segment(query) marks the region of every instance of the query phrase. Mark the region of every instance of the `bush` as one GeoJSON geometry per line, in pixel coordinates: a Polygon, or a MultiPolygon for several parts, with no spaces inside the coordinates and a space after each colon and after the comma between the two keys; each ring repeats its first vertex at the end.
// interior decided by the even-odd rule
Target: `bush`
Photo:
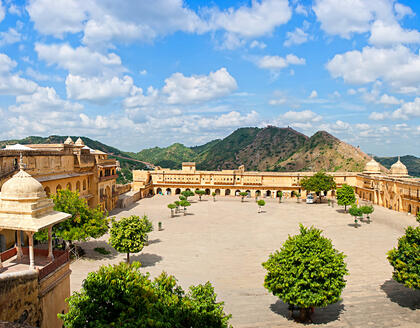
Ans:
{"type": "Polygon", "coordinates": [[[279,251],[277,251],[270,255],[268,260],[261,265],[268,271],[265,277],[264,285],[267,289],[284,302],[302,309],[308,309],[312,307],[324,307],[330,304],[337,302],[346,283],[344,276],[348,274],[344,260],[345,255],[334,249],[331,240],[321,236],[322,231],[313,227],[309,228],[300,225],[300,234],[293,236],[289,236],[279,251]]]}
{"type": "Polygon", "coordinates": [[[80,292],[76,292],[68,299],[69,305],[69,313],[58,315],[64,322],[65,327],[71,328],[88,327],[122,327],[126,328],[149,327],[158,327],[169,328],[173,327],[210,328],[230,328],[228,322],[231,316],[224,313],[224,302],[216,302],[216,295],[212,286],[209,282],[203,285],[191,286],[187,293],[178,285],[174,277],[163,273],[152,281],[147,274],[143,274],[139,271],[140,263],[130,265],[122,263],[114,266],[103,266],[96,272],[90,272],[84,282],[80,292]]]}

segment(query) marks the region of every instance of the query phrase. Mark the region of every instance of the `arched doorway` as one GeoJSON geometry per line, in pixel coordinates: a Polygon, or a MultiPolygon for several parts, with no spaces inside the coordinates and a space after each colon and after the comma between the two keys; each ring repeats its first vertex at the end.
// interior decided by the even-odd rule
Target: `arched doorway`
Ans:
{"type": "Polygon", "coordinates": [[[249,198],[251,195],[251,191],[250,190],[246,190],[246,191],[248,195],[249,198]]]}
{"type": "Polygon", "coordinates": [[[271,197],[271,192],[272,191],[268,190],[266,192],[266,197],[271,197]]]}
{"type": "Polygon", "coordinates": [[[260,195],[261,197],[261,191],[259,190],[258,189],[255,193],[255,195],[259,197],[260,195]]]}
{"type": "Polygon", "coordinates": [[[86,181],[84,178],[83,183],[83,190],[86,190],[86,181]]]}
{"type": "Polygon", "coordinates": [[[166,190],[166,195],[171,195],[171,190],[172,189],[168,188],[166,190]]]}
{"type": "Polygon", "coordinates": [[[296,193],[294,190],[291,192],[291,197],[294,197],[296,193]]]}
{"type": "Polygon", "coordinates": [[[411,213],[412,207],[411,209],[411,204],[409,204],[408,207],[408,213],[411,214],[413,213],[411,213]]]}
{"type": "Polygon", "coordinates": [[[235,196],[239,196],[240,192],[240,190],[236,190],[235,192],[235,196]]]}
{"type": "Polygon", "coordinates": [[[210,189],[206,188],[208,189],[205,189],[205,191],[206,195],[210,195],[210,189]]]}
{"type": "Polygon", "coordinates": [[[61,186],[59,183],[56,188],[56,193],[63,188],[61,186]]]}
{"type": "Polygon", "coordinates": [[[220,189],[216,189],[215,191],[216,195],[220,195],[220,189]]]}
{"type": "Polygon", "coordinates": [[[67,183],[66,188],[67,189],[71,191],[72,189],[71,183],[69,183],[71,182],[67,183]]]}
{"type": "Polygon", "coordinates": [[[153,190],[151,188],[148,193],[149,196],[153,196],[154,194],[153,190]]]}
{"type": "Polygon", "coordinates": [[[176,188],[175,193],[177,195],[181,193],[181,189],[180,188],[176,188]]]}
{"type": "Polygon", "coordinates": [[[48,198],[50,196],[51,192],[49,187],[45,187],[44,190],[48,198]]]}
{"type": "Polygon", "coordinates": [[[161,188],[157,188],[156,192],[157,194],[162,195],[162,189],[161,188]]]}
{"type": "Polygon", "coordinates": [[[225,195],[228,196],[230,195],[231,191],[230,189],[226,189],[225,191],[225,195]]]}
{"type": "Polygon", "coordinates": [[[187,191],[191,191],[188,187],[186,190],[187,191]]]}
{"type": "Polygon", "coordinates": [[[79,192],[80,192],[80,181],[77,181],[76,184],[76,191],[79,192]]]}
{"type": "Polygon", "coordinates": [[[280,190],[276,192],[276,197],[280,197],[281,190],[280,192],[280,190]]]}

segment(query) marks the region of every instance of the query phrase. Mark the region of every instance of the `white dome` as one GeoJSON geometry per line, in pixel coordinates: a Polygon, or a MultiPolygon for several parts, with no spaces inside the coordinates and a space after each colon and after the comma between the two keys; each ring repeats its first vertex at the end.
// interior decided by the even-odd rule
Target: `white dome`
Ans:
{"type": "Polygon", "coordinates": [[[1,199],[5,200],[10,199],[16,200],[19,199],[37,199],[45,197],[45,193],[42,184],[35,179],[30,175],[21,169],[17,174],[3,184],[1,191],[1,199]]]}
{"type": "Polygon", "coordinates": [[[85,145],[82,139],[80,137],[76,140],[75,145],[81,146],[84,146],[85,145]]]}
{"type": "Polygon", "coordinates": [[[398,161],[391,166],[390,173],[393,176],[405,177],[408,176],[408,171],[405,165],[400,161],[400,157],[398,157],[398,161]]]}
{"type": "Polygon", "coordinates": [[[368,162],[366,164],[363,173],[368,174],[379,174],[381,173],[380,164],[373,159],[375,158],[373,158],[368,162]]]}
{"type": "Polygon", "coordinates": [[[65,140],[64,144],[66,144],[73,145],[74,143],[70,136],[65,140]]]}

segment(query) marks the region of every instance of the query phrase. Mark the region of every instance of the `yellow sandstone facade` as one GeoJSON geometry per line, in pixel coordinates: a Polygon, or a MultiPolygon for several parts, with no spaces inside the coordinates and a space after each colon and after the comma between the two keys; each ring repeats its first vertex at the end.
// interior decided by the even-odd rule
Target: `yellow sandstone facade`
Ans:
{"type": "MultiPolygon", "coordinates": [[[[195,163],[187,162],[182,165],[182,170],[175,170],[156,167],[154,171],[134,170],[132,189],[140,192],[141,198],[156,194],[169,194],[176,195],[185,190],[194,191],[198,189],[205,190],[207,195],[214,193],[221,196],[238,196],[240,192],[247,192],[252,197],[258,196],[262,197],[277,198],[281,190],[283,197],[292,197],[299,192],[304,199],[307,193],[300,187],[300,180],[305,177],[312,176],[315,172],[255,172],[245,171],[244,165],[235,170],[209,171],[196,170],[195,163]]],[[[409,177],[406,167],[399,161],[392,166],[390,172],[384,172],[378,163],[372,159],[366,166],[362,173],[354,172],[327,172],[333,176],[338,188],[343,184],[351,185],[360,199],[398,211],[414,214],[420,210],[420,180],[409,177]]],[[[326,196],[335,197],[335,190],[329,192],[326,196]]]]}

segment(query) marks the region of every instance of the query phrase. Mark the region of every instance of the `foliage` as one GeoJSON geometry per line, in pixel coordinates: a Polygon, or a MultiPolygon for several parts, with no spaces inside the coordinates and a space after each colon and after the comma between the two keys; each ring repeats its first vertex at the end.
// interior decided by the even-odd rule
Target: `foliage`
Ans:
{"type": "Polygon", "coordinates": [[[321,194],[321,192],[326,192],[328,191],[336,188],[336,183],[335,185],[334,178],[330,175],[329,175],[322,171],[317,172],[317,173],[310,177],[306,177],[301,180],[300,184],[302,188],[308,192],[312,191],[315,192],[319,197],[321,194]]]}
{"type": "Polygon", "coordinates": [[[217,196],[216,192],[212,192],[212,196],[214,201],[216,200],[216,194],[217,196]]]}
{"type": "Polygon", "coordinates": [[[176,206],[176,212],[178,212],[180,205],[181,201],[175,201],[174,203],[176,206]]]}
{"type": "MultiPolygon", "coordinates": [[[[68,219],[60,223],[53,226],[53,233],[55,236],[71,242],[76,241],[84,241],[90,238],[98,238],[104,235],[109,230],[109,220],[99,208],[90,209],[85,199],[79,197],[79,193],[70,191],[71,190],[58,190],[56,195],[51,195],[55,205],[54,210],[71,214],[72,216],[68,219]]],[[[34,235],[37,240],[47,240],[47,230],[45,229],[42,231],[34,235]]]]}
{"type": "Polygon", "coordinates": [[[349,210],[349,214],[354,217],[356,218],[357,217],[361,217],[363,216],[363,212],[361,207],[359,207],[355,204],[353,204],[349,210]]]}
{"type": "Polygon", "coordinates": [[[189,190],[184,190],[186,191],[181,192],[181,194],[184,198],[185,196],[185,199],[180,199],[183,200],[187,200],[189,196],[190,197],[194,196],[194,192],[193,192],[189,190]]]}
{"type": "Polygon", "coordinates": [[[388,252],[388,259],[390,263],[394,268],[393,277],[396,281],[401,283],[410,288],[416,289],[420,289],[420,227],[415,228],[410,226],[405,229],[405,235],[398,239],[398,247],[388,252]]]}
{"type": "Polygon", "coordinates": [[[76,292],[68,299],[69,307],[68,313],[59,315],[67,328],[74,328],[83,327],[90,328],[121,327],[125,328],[150,327],[173,328],[171,327],[208,328],[230,328],[228,321],[232,317],[224,312],[224,303],[216,301],[216,295],[212,286],[209,282],[203,285],[191,286],[187,293],[178,285],[176,278],[163,272],[152,281],[148,273],[144,274],[139,271],[140,263],[129,265],[124,262],[118,265],[110,266],[103,266],[96,272],[90,272],[84,282],[80,292],[76,292]]]}
{"type": "Polygon", "coordinates": [[[289,236],[279,251],[277,251],[270,255],[268,260],[261,265],[268,271],[264,283],[265,288],[266,288],[285,303],[302,308],[319,307],[323,307],[336,302],[340,299],[340,295],[346,283],[344,277],[348,272],[344,261],[345,255],[334,249],[331,240],[321,236],[322,231],[313,227],[309,228],[300,225],[300,234],[293,236],[289,236]]]}
{"type": "Polygon", "coordinates": [[[371,205],[363,205],[365,206],[361,206],[360,208],[363,214],[367,215],[368,219],[371,213],[372,214],[374,211],[374,207],[371,205]]]}
{"type": "Polygon", "coordinates": [[[341,188],[338,189],[336,194],[337,202],[338,205],[345,206],[345,211],[347,211],[347,206],[350,205],[354,204],[356,201],[356,199],[353,187],[347,184],[343,184],[341,188]]]}
{"type": "Polygon", "coordinates": [[[184,208],[184,215],[186,215],[186,208],[191,205],[187,200],[184,200],[180,202],[180,206],[184,208]]]}
{"type": "Polygon", "coordinates": [[[257,202],[258,206],[261,206],[259,207],[264,206],[266,205],[264,204],[266,204],[264,200],[258,200],[257,202]]]}
{"type": "Polygon", "coordinates": [[[170,203],[172,204],[168,204],[167,206],[171,211],[171,215],[173,218],[173,210],[178,206],[176,204],[170,203]]]}
{"type": "Polygon", "coordinates": [[[179,196],[180,201],[184,201],[187,200],[187,197],[186,197],[182,195],[179,196]]]}
{"type": "Polygon", "coordinates": [[[201,201],[201,197],[206,194],[205,190],[196,190],[195,193],[196,194],[199,196],[199,200],[201,201]]]}
{"type": "Polygon", "coordinates": [[[416,218],[417,222],[419,222],[420,224],[420,211],[416,214],[416,218]]]}
{"type": "Polygon", "coordinates": [[[153,230],[152,223],[148,220],[147,216],[140,217],[133,215],[132,216],[123,218],[118,221],[113,220],[112,225],[110,232],[110,237],[109,241],[112,247],[116,249],[118,252],[127,253],[127,262],[129,262],[129,253],[136,253],[140,252],[143,248],[148,239],[147,234],[153,230]]]}
{"type": "Polygon", "coordinates": [[[241,197],[241,202],[243,202],[244,198],[248,196],[248,193],[246,192],[240,192],[239,194],[241,197]]]}
{"type": "Polygon", "coordinates": [[[103,255],[107,255],[111,253],[111,252],[107,250],[103,247],[95,247],[94,250],[95,251],[103,255]]]}

